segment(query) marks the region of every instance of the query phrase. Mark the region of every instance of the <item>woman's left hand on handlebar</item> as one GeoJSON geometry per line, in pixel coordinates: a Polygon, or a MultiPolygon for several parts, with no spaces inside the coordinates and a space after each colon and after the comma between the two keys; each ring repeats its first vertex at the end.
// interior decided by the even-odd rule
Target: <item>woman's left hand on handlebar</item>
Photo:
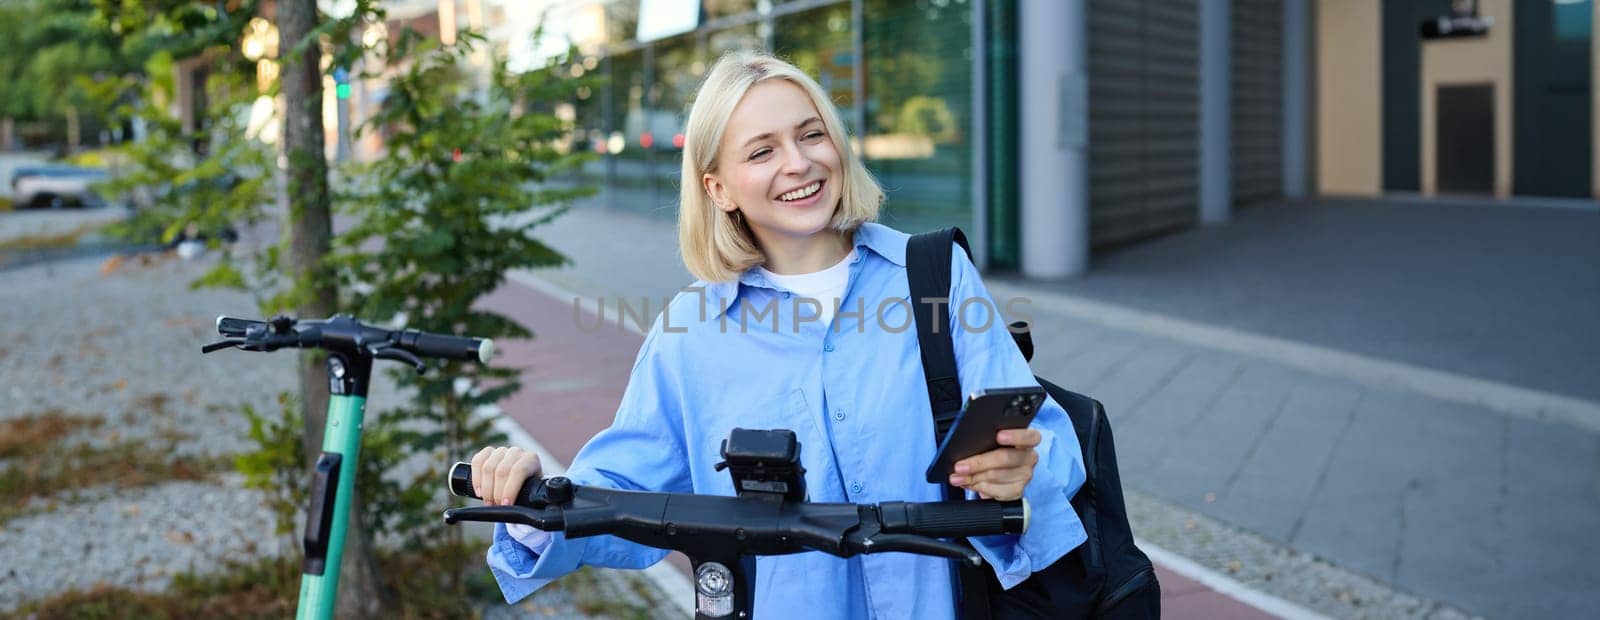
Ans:
{"type": "Polygon", "coordinates": [[[472,472],[475,492],[487,505],[511,506],[524,480],[539,476],[541,472],[541,464],[537,455],[515,447],[485,447],[472,458],[472,472]]]}
{"type": "Polygon", "coordinates": [[[1002,447],[958,461],[950,480],[951,485],[977,492],[982,498],[1012,501],[1020,498],[1027,483],[1031,480],[1038,457],[1035,448],[1041,441],[1041,433],[1031,428],[1000,430],[996,438],[1002,447]]]}

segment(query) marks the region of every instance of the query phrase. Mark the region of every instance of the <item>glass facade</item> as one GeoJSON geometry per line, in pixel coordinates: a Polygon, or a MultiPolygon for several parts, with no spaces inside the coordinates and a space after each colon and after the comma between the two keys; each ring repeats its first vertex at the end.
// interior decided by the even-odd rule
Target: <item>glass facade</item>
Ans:
{"type": "Polygon", "coordinates": [[[888,197],[880,220],[910,233],[951,225],[974,229],[975,203],[991,192],[974,187],[974,146],[972,16],[971,0],[703,0],[698,30],[645,44],[634,38],[639,26],[639,0],[605,1],[605,42],[595,50],[595,65],[603,74],[603,85],[577,108],[578,142],[602,156],[584,171],[584,180],[602,185],[602,199],[611,207],[670,215],[676,212],[684,122],[691,97],[711,64],[724,53],[739,49],[770,49],[816,78],[840,113],[868,167],[885,188],[888,197]]]}
{"type": "Polygon", "coordinates": [[[970,227],[973,197],[971,11],[965,2],[866,0],[864,29],[865,113],[866,129],[863,148],[869,166],[890,194],[881,221],[904,230],[924,230],[957,223],[970,227]]]}
{"type": "Polygon", "coordinates": [[[840,3],[803,12],[784,15],[774,20],[773,35],[773,51],[816,79],[840,113],[851,135],[859,135],[854,109],[856,104],[854,79],[855,75],[850,3],[840,3]]]}

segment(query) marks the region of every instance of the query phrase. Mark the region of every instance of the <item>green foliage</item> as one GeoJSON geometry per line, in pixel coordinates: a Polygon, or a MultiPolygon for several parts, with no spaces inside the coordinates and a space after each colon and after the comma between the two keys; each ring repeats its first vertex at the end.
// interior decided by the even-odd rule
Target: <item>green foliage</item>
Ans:
{"type": "Polygon", "coordinates": [[[0,115],[21,121],[23,133],[33,139],[58,141],[73,127],[82,127],[86,119],[91,129],[98,127],[107,116],[108,104],[94,84],[120,73],[128,64],[116,36],[95,20],[96,14],[89,0],[24,0],[0,5],[0,115]]]}
{"type": "MultiPolygon", "coordinates": [[[[553,107],[593,80],[568,80],[566,71],[509,72],[503,60],[495,61],[484,76],[468,60],[481,37],[465,33],[453,47],[408,32],[368,50],[354,43],[358,29],[384,16],[374,2],[359,0],[352,18],[323,21],[310,36],[280,54],[323,40],[331,46],[334,67],[373,67],[364,77],[388,76],[388,95],[379,111],[360,131],[384,133],[387,153],[376,161],[344,170],[334,198],[346,228],[337,236],[326,268],[339,279],[338,310],[375,324],[400,324],[425,331],[493,338],[528,338],[532,334],[507,317],[477,308],[477,302],[501,285],[509,270],[561,265],[567,260],[532,234],[593,189],[553,181],[592,155],[570,152],[562,145],[572,128],[554,114],[553,107]]],[[[276,172],[272,148],[246,135],[246,109],[258,93],[233,44],[245,25],[237,2],[207,3],[170,0],[96,0],[103,19],[125,33],[127,45],[148,51],[138,97],[120,102],[117,112],[142,118],[149,138],[118,153],[129,165],[108,191],[140,198],[140,214],[120,229],[123,236],[147,243],[167,243],[182,235],[213,235],[226,227],[247,228],[266,219],[276,172]],[[160,109],[173,95],[173,59],[197,57],[209,63],[204,131],[190,134],[160,109]]],[[[516,369],[448,361],[419,377],[411,369],[388,367],[413,400],[396,409],[367,413],[357,493],[372,536],[402,539],[407,551],[463,564],[476,562],[477,553],[440,552],[462,548],[459,530],[440,524],[438,488],[443,465],[482,445],[504,441],[478,411],[519,390],[516,369]],[[418,464],[414,478],[398,479],[391,471],[418,464]]],[[[234,462],[251,486],[268,490],[281,535],[289,535],[307,495],[301,407],[285,393],[280,399],[281,415],[246,409],[254,449],[234,462]]],[[[292,307],[309,283],[286,268],[284,246],[275,244],[243,257],[226,245],[225,259],[194,285],[240,287],[257,294],[263,315],[292,307]]],[[[468,589],[457,570],[433,570],[434,585],[407,583],[407,592],[436,592],[460,599],[468,589]]]]}
{"type": "Polygon", "coordinates": [[[71,116],[90,130],[117,126],[124,117],[116,108],[140,98],[148,59],[163,52],[183,59],[236,43],[244,23],[256,13],[256,0],[205,1],[201,0],[8,0],[0,3],[0,116],[11,117],[40,130],[32,132],[59,139],[71,116]]]}
{"type": "MultiPolygon", "coordinates": [[[[41,600],[29,601],[5,616],[40,620],[152,619],[167,620],[196,618],[265,619],[289,618],[295,615],[301,566],[297,558],[287,556],[226,559],[222,570],[212,573],[181,572],[173,576],[171,587],[158,593],[100,584],[81,590],[70,590],[41,600]]],[[[377,562],[385,576],[385,588],[395,594],[396,604],[386,617],[409,619],[479,617],[484,608],[477,602],[497,599],[500,592],[488,572],[475,565],[466,570],[467,559],[481,561],[482,548],[476,545],[439,546],[421,553],[414,550],[378,554],[377,562]],[[464,597],[458,591],[441,587],[453,581],[444,575],[458,577],[472,596],[464,597]]],[[[607,618],[644,617],[636,607],[612,601],[601,588],[581,583],[560,583],[541,591],[541,596],[569,597],[590,616],[607,618]]],[[[587,568],[575,577],[596,581],[587,568]]]]}
{"type": "Polygon", "coordinates": [[[117,162],[114,177],[100,186],[102,194],[119,196],[138,208],[134,216],[109,228],[109,235],[136,244],[169,244],[181,238],[205,238],[210,246],[222,250],[223,260],[191,285],[237,288],[256,292],[264,313],[279,305],[272,291],[281,286],[273,248],[241,248],[219,243],[219,235],[265,221],[273,193],[273,148],[246,132],[250,108],[258,96],[254,66],[235,49],[247,22],[256,15],[257,0],[28,0],[41,11],[56,10],[57,31],[76,32],[67,26],[86,23],[112,48],[114,72],[86,75],[88,64],[62,61],[67,82],[110,125],[136,119],[145,129],[143,140],[112,146],[104,158],[117,162]],[[185,127],[167,108],[179,96],[173,73],[180,61],[201,64],[206,105],[199,108],[194,128],[185,127]]]}
{"type": "Polygon", "coordinates": [[[954,116],[944,99],[919,95],[912,95],[903,103],[897,122],[896,128],[899,132],[928,137],[938,144],[952,143],[959,137],[959,127],[954,116]]]}
{"type": "MultiPolygon", "coordinates": [[[[501,60],[489,67],[486,89],[476,89],[468,60],[478,36],[466,35],[454,47],[404,34],[385,55],[392,72],[384,106],[360,131],[386,131],[386,157],[348,171],[351,189],[336,195],[336,203],[354,224],[336,238],[333,260],[343,290],[352,293],[347,307],[364,320],[401,323],[425,331],[495,338],[526,338],[532,334],[507,317],[479,308],[477,302],[501,285],[508,270],[563,265],[565,258],[533,236],[534,229],[562,213],[567,202],[593,193],[591,188],[558,186],[550,178],[579,164],[590,155],[565,152],[559,145],[572,128],[549,111],[549,102],[568,100],[585,81],[559,78],[553,70],[513,75],[501,60]]],[[[518,390],[517,370],[448,361],[438,371],[419,376],[407,369],[395,373],[399,384],[415,391],[412,403],[382,413],[367,431],[363,462],[363,494],[375,531],[402,536],[411,544],[428,544],[443,535],[437,516],[438,498],[423,489],[435,489],[444,464],[488,443],[505,441],[493,432],[489,418],[473,414],[518,390]],[[431,466],[409,482],[378,481],[376,473],[418,456],[431,466]]]]}
{"type": "Polygon", "coordinates": [[[234,462],[235,468],[246,476],[246,486],[267,491],[269,495],[268,507],[272,510],[277,525],[276,534],[287,537],[293,533],[296,517],[308,500],[308,484],[304,469],[305,457],[301,439],[304,423],[299,402],[290,392],[284,391],[278,397],[281,411],[280,415],[262,415],[249,405],[243,406],[243,413],[249,421],[248,437],[256,449],[237,456],[234,462]]]}
{"type": "MultiPolygon", "coordinates": [[[[132,217],[113,226],[109,232],[116,237],[136,244],[169,244],[181,238],[205,238],[210,247],[220,250],[223,258],[192,284],[199,286],[220,286],[256,292],[264,314],[284,306],[274,293],[281,285],[275,249],[223,244],[218,239],[225,231],[249,228],[268,219],[274,188],[273,147],[247,134],[248,111],[256,96],[253,77],[230,71],[210,72],[205,85],[208,101],[199,132],[189,132],[155,102],[171,99],[170,81],[149,81],[145,103],[123,108],[123,112],[141,118],[146,128],[145,140],[122,144],[113,149],[119,162],[118,175],[101,186],[104,193],[124,196],[138,208],[132,217]]],[[[151,59],[152,75],[172,63],[164,52],[151,59]]],[[[212,59],[219,65],[227,63],[225,55],[212,59]]]]}

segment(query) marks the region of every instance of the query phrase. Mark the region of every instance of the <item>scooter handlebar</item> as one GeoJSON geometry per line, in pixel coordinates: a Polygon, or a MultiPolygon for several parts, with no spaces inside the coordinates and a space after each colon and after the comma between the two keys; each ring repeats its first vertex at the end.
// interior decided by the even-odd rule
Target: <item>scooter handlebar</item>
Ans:
{"type": "MultiPolygon", "coordinates": [[[[530,478],[524,481],[513,499],[514,505],[537,509],[542,509],[552,503],[560,504],[571,498],[571,484],[566,478],[554,477],[546,479],[530,478]],[[551,498],[552,493],[557,497],[551,498]]],[[[448,475],[448,490],[454,496],[482,500],[477,494],[472,481],[472,465],[467,462],[458,462],[451,466],[448,475]]]]}
{"type": "Polygon", "coordinates": [[[883,502],[880,507],[884,533],[913,532],[920,535],[936,537],[995,534],[1020,534],[1026,531],[1031,513],[1025,499],[1011,502],[979,501],[953,501],[926,503],[902,502],[883,502]],[[997,523],[999,531],[985,531],[995,529],[997,523]]]}

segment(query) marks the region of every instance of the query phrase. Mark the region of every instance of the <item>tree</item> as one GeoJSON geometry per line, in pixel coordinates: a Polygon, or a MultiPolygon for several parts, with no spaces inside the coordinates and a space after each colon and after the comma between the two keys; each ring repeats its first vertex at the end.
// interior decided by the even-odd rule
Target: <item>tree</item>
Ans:
{"type": "MultiPolygon", "coordinates": [[[[593,190],[554,186],[550,178],[591,156],[559,146],[572,130],[551,108],[594,80],[569,80],[571,66],[513,76],[500,59],[489,69],[488,91],[477,90],[467,59],[482,36],[464,33],[453,47],[406,32],[394,42],[379,37],[371,51],[356,42],[355,29],[383,20],[382,10],[365,0],[345,19],[319,17],[311,0],[281,0],[276,6],[284,113],[281,147],[287,160],[284,239],[254,258],[252,275],[225,259],[196,284],[231,286],[256,291],[264,313],[291,310],[300,317],[319,318],[345,311],[373,324],[396,321],[428,331],[500,338],[531,335],[506,317],[474,309],[474,302],[499,286],[510,269],[560,264],[565,259],[530,235],[535,227],[562,213],[564,204],[593,190]],[[349,170],[350,189],[337,197],[353,225],[334,237],[321,113],[322,67],[361,67],[357,59],[369,57],[380,67],[361,77],[391,76],[385,106],[361,131],[389,129],[386,155],[370,165],[349,170]]],[[[156,51],[146,77],[142,111],[153,129],[150,141],[129,149],[136,164],[124,182],[159,198],[141,218],[143,228],[167,241],[193,222],[208,228],[263,218],[273,157],[245,132],[239,108],[255,96],[253,64],[241,62],[236,42],[253,13],[194,13],[195,3],[166,0],[100,0],[108,19],[125,27],[133,44],[156,51]],[[212,147],[195,152],[183,146],[193,138],[155,102],[170,96],[171,58],[202,57],[215,68],[205,83],[217,105],[208,107],[205,125],[212,147]]],[[[372,540],[377,533],[401,536],[409,549],[448,558],[436,565],[464,606],[445,615],[473,613],[458,577],[469,562],[456,530],[441,530],[435,484],[441,464],[494,435],[476,410],[518,390],[515,370],[451,363],[424,378],[402,371],[399,382],[416,393],[410,405],[369,418],[340,574],[339,616],[368,617],[393,613],[377,570],[372,540]],[[392,465],[421,456],[434,465],[433,472],[406,485],[384,475],[392,465]]],[[[295,516],[300,481],[320,451],[328,395],[322,358],[303,355],[299,365],[300,398],[284,395],[284,415],[277,423],[249,411],[256,450],[237,461],[255,483],[278,486],[280,529],[295,516]]]]}
{"type": "MultiPolygon", "coordinates": [[[[324,154],[325,130],[322,123],[322,77],[320,31],[327,28],[319,18],[316,0],[278,0],[276,18],[281,56],[280,90],[284,102],[282,143],[287,162],[288,263],[297,315],[304,318],[332,316],[338,305],[338,292],[325,264],[333,234],[327,164],[324,154]]],[[[384,600],[359,491],[352,501],[339,580],[338,616],[375,619],[381,615],[384,600]]],[[[329,394],[325,368],[326,356],[318,351],[302,352],[299,369],[301,400],[305,422],[304,447],[308,467],[320,453],[329,394]]]]}
{"type": "Polygon", "coordinates": [[[107,27],[91,0],[27,0],[0,5],[0,118],[38,122],[46,126],[45,135],[63,136],[67,151],[75,150],[81,142],[85,121],[92,127],[104,125],[116,100],[96,93],[95,84],[139,69],[146,58],[139,49],[124,50],[122,34],[107,27]]]}
{"type": "MultiPolygon", "coordinates": [[[[525,338],[533,335],[507,317],[475,306],[477,302],[503,284],[510,270],[562,265],[567,259],[532,235],[535,229],[563,213],[570,201],[593,194],[592,187],[565,187],[551,181],[593,156],[584,149],[573,152],[560,146],[573,128],[551,112],[554,103],[572,100],[578,88],[595,85],[594,79],[570,80],[570,54],[543,70],[513,75],[500,58],[489,69],[487,92],[474,92],[467,62],[481,38],[467,32],[453,46],[418,38],[409,30],[386,55],[392,73],[384,106],[360,131],[389,129],[386,156],[357,171],[352,191],[341,195],[341,208],[356,223],[336,238],[336,266],[346,290],[358,291],[350,305],[361,316],[384,323],[403,316],[406,325],[427,331],[497,338],[525,338]]],[[[384,530],[404,536],[411,547],[438,547],[437,539],[458,536],[458,529],[440,530],[435,481],[444,476],[442,465],[498,438],[487,419],[473,414],[520,389],[516,370],[449,361],[440,371],[421,376],[407,370],[397,372],[400,385],[417,389],[411,403],[378,419],[379,430],[396,430],[405,450],[389,459],[426,453],[432,466],[409,485],[387,487],[384,530]]],[[[383,468],[385,458],[376,450],[367,462],[383,468]]]]}
{"type": "MultiPolygon", "coordinates": [[[[256,96],[256,62],[243,58],[239,43],[248,23],[258,14],[255,0],[97,0],[99,19],[125,35],[125,47],[151,53],[158,62],[139,82],[143,91],[138,108],[151,129],[149,140],[127,148],[134,165],[114,186],[153,197],[125,232],[158,236],[165,243],[193,225],[208,233],[233,225],[247,226],[263,218],[276,168],[262,143],[246,135],[242,112],[256,96]],[[184,127],[164,113],[164,103],[175,95],[170,80],[173,59],[198,60],[208,68],[200,73],[209,100],[193,127],[184,127]]],[[[321,115],[321,37],[349,26],[350,20],[326,19],[318,14],[315,0],[281,0],[275,4],[282,72],[277,88],[284,101],[281,144],[288,161],[284,243],[247,258],[257,268],[252,278],[226,259],[195,284],[239,287],[256,292],[264,313],[289,311],[301,317],[320,318],[334,314],[338,306],[337,292],[325,266],[332,230],[321,115]]],[[[376,617],[380,611],[380,590],[370,544],[359,510],[353,510],[340,575],[339,616],[376,617]]],[[[297,471],[302,476],[320,452],[328,399],[323,357],[306,351],[299,362],[300,398],[284,398],[285,403],[300,403],[303,426],[298,452],[305,462],[297,471]]],[[[376,13],[364,0],[359,15],[376,13]]]]}

